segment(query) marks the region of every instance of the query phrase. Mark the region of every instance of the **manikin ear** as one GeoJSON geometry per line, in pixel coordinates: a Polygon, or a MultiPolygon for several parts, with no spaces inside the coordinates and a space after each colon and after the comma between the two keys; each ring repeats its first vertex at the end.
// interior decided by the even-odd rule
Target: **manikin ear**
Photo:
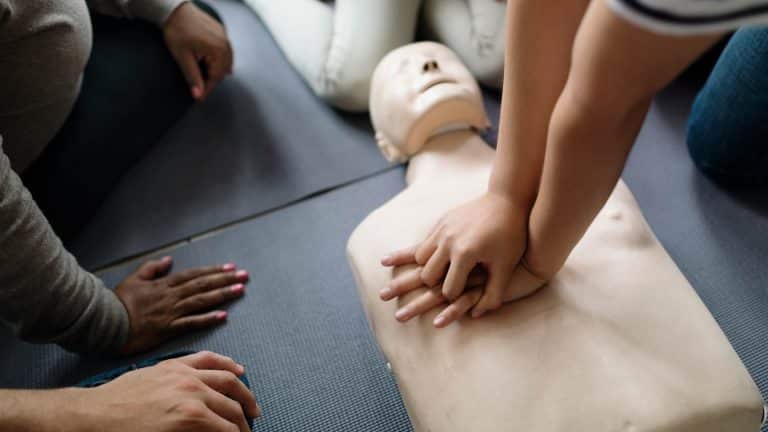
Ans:
{"type": "Polygon", "coordinates": [[[380,150],[384,156],[389,162],[398,163],[402,163],[406,161],[408,157],[388,140],[381,132],[376,132],[376,138],[377,144],[380,150]]]}

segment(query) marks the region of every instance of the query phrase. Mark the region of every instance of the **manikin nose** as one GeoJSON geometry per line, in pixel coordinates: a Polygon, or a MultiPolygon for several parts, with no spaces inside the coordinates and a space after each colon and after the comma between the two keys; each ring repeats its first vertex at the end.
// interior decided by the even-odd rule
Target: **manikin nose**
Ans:
{"type": "Polygon", "coordinates": [[[439,66],[436,60],[430,60],[428,61],[427,61],[423,64],[422,71],[425,73],[432,71],[437,71],[439,70],[439,66]]]}

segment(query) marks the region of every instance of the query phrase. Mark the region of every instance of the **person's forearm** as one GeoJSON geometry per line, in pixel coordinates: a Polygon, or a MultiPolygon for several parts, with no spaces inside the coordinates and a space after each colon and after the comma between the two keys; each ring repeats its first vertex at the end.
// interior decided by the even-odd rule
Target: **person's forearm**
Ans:
{"type": "Polygon", "coordinates": [[[548,279],[561,267],[611,193],[621,173],[627,157],[647,111],[650,102],[639,103],[627,112],[586,111],[590,109],[564,96],[553,114],[548,151],[540,191],[530,216],[528,248],[525,257],[529,270],[541,277],[548,279]]]}
{"type": "Polygon", "coordinates": [[[0,432],[85,432],[84,426],[74,423],[82,420],[82,416],[76,412],[77,406],[73,401],[78,393],[87,390],[70,388],[72,389],[46,390],[0,390],[0,432]]]}
{"type": "Polygon", "coordinates": [[[564,86],[570,65],[574,37],[587,5],[587,0],[556,2],[523,0],[507,3],[507,37],[504,78],[499,135],[495,160],[489,188],[493,192],[504,193],[528,209],[533,205],[539,184],[545,151],[548,124],[556,101],[564,86]]]}
{"type": "Polygon", "coordinates": [[[683,38],[657,35],[634,26],[613,15],[601,0],[596,0],[590,8],[575,43],[574,61],[568,82],[552,115],[540,190],[530,216],[528,246],[524,257],[531,271],[547,279],[559,270],[613,190],[654,95],[718,39],[718,35],[683,38]]]}

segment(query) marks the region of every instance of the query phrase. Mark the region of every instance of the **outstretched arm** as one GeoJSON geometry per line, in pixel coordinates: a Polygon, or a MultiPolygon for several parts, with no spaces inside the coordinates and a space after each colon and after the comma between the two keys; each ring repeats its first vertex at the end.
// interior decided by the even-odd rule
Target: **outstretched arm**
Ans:
{"type": "Polygon", "coordinates": [[[507,3],[507,40],[500,130],[496,156],[488,192],[478,199],[447,213],[426,240],[412,249],[396,253],[382,261],[386,266],[415,261],[424,267],[421,277],[426,286],[437,286],[443,279],[442,292],[449,300],[456,300],[465,287],[468,274],[477,266],[483,267],[489,275],[488,285],[482,299],[473,312],[476,316],[499,307],[507,297],[505,290],[515,276],[520,259],[525,249],[528,215],[537,193],[544,157],[549,119],[567,78],[574,38],[589,0],[554,2],[543,2],[536,0],[523,0],[507,3]]]}
{"type": "MultiPolygon", "coordinates": [[[[423,283],[432,287],[440,283],[444,268],[448,266],[448,275],[442,285],[443,294],[454,301],[466,285],[466,279],[451,278],[451,270],[461,263],[468,273],[477,262],[489,272],[484,297],[473,309],[473,316],[478,316],[504,302],[529,294],[537,279],[543,282],[558,271],[612,191],[654,95],[719,38],[713,35],[686,38],[656,35],[620,19],[607,9],[603,0],[594,0],[584,19],[573,44],[572,62],[565,63],[567,69],[555,94],[537,88],[540,76],[526,69],[530,58],[518,54],[537,42],[525,39],[526,14],[521,14],[519,23],[510,3],[510,32],[502,113],[502,127],[489,192],[484,198],[449,214],[429,239],[412,251],[413,261],[425,265],[422,275],[423,283]],[[490,197],[502,197],[514,203],[508,209],[524,209],[529,237],[520,243],[525,230],[508,229],[522,217],[502,219],[505,213],[484,203],[490,197]],[[438,254],[441,244],[458,245],[461,252],[470,251],[467,260],[461,254],[438,254]],[[518,266],[518,249],[526,251],[518,266]],[[499,279],[500,270],[506,267],[509,272],[499,279]],[[550,116],[544,108],[552,106],[556,105],[550,116]],[[427,244],[433,249],[426,250],[427,260],[422,259],[427,244]]],[[[408,252],[395,254],[391,259],[393,264],[409,262],[408,252]]],[[[525,1],[515,7],[522,8],[525,1]]]]}
{"type": "Polygon", "coordinates": [[[631,147],[635,140],[654,95],[671,81],[701,54],[718,40],[718,35],[690,37],[664,36],[652,33],[620,18],[607,8],[604,0],[597,0],[592,3],[576,38],[573,61],[566,86],[558,100],[550,122],[546,156],[540,190],[530,217],[528,247],[524,258],[533,271],[548,278],[558,271],[616,185],[631,147]]]}

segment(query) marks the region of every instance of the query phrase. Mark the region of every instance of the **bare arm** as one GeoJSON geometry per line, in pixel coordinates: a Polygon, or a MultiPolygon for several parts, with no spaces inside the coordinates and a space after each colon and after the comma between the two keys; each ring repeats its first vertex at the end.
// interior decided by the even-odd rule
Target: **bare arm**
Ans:
{"type": "Polygon", "coordinates": [[[518,1],[507,3],[507,43],[505,53],[504,81],[497,152],[489,189],[509,196],[529,210],[537,193],[544,158],[549,120],[557,100],[565,84],[570,66],[573,40],[588,4],[588,0],[558,2],[518,1]]]}
{"type": "Polygon", "coordinates": [[[658,35],[635,26],[614,15],[606,6],[603,0],[595,0],[589,8],[574,45],[574,59],[565,88],[557,103],[550,122],[546,156],[539,194],[530,216],[528,246],[525,258],[534,272],[549,277],[557,272],[609,196],[619,178],[630,149],[635,140],[654,95],[715,42],[721,36],[675,37],[658,35]]]}
{"type": "Polygon", "coordinates": [[[489,276],[486,290],[472,313],[477,316],[501,306],[505,299],[526,294],[521,291],[508,296],[506,289],[513,280],[526,246],[528,217],[538,190],[546,144],[547,128],[553,107],[567,79],[574,38],[589,0],[550,2],[535,0],[521,0],[507,3],[507,38],[500,132],[488,193],[445,214],[426,240],[410,249],[393,253],[381,261],[385,265],[396,266],[414,262],[423,266],[421,278],[425,284],[431,287],[442,283],[442,294],[453,302],[465,290],[468,274],[478,266],[484,268],[489,276]]]}
{"type": "Polygon", "coordinates": [[[253,394],[237,377],[244,373],[244,368],[227,357],[208,352],[200,352],[187,356],[162,362],[154,366],[129,372],[104,385],[88,389],[72,388],[53,390],[0,390],[0,432],[128,432],[140,430],[146,432],[201,432],[205,431],[250,432],[246,417],[258,417],[261,412],[253,394]]]}

